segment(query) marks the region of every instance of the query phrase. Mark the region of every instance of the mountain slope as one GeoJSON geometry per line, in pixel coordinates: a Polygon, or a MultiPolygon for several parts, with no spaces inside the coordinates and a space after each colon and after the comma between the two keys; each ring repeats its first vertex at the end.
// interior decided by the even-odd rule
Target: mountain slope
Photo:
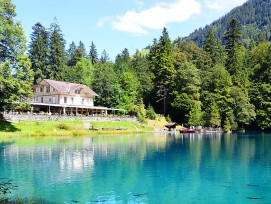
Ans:
{"type": "Polygon", "coordinates": [[[216,37],[220,39],[223,43],[223,37],[229,23],[233,18],[237,19],[242,27],[243,41],[245,43],[249,41],[248,39],[253,38],[256,42],[259,38],[261,33],[267,38],[265,39],[271,40],[271,0],[249,0],[241,6],[235,8],[230,12],[221,18],[215,21],[211,24],[204,27],[196,30],[187,37],[184,38],[184,40],[193,41],[197,43],[197,44],[201,46],[209,29],[212,28],[214,29],[216,37]]]}

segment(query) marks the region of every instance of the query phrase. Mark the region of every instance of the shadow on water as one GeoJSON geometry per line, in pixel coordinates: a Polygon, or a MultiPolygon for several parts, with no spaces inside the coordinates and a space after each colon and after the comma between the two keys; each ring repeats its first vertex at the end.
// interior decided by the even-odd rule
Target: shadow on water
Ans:
{"type": "Polygon", "coordinates": [[[21,130],[17,128],[9,122],[4,120],[0,120],[0,133],[1,131],[4,132],[16,132],[21,130]]]}

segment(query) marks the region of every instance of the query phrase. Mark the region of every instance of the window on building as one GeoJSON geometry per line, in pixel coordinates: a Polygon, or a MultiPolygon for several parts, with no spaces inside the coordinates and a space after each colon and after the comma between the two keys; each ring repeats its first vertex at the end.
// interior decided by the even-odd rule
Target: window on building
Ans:
{"type": "Polygon", "coordinates": [[[48,87],[50,86],[46,87],[46,93],[50,93],[50,87],[48,87]]]}
{"type": "Polygon", "coordinates": [[[81,103],[84,104],[84,99],[82,99],[81,103]]]}
{"type": "Polygon", "coordinates": [[[53,101],[51,100],[53,99],[49,98],[49,102],[53,101]]]}
{"type": "Polygon", "coordinates": [[[67,97],[64,97],[64,103],[67,103],[67,97]]]}
{"type": "Polygon", "coordinates": [[[43,97],[41,97],[41,103],[43,103],[43,97]]]}
{"type": "Polygon", "coordinates": [[[80,94],[80,89],[78,89],[76,90],[75,91],[76,94],[80,94]]]}
{"type": "Polygon", "coordinates": [[[71,98],[72,105],[74,102],[74,98],[71,98]]]}
{"type": "Polygon", "coordinates": [[[41,86],[40,88],[40,92],[43,92],[43,88],[41,86]]]}

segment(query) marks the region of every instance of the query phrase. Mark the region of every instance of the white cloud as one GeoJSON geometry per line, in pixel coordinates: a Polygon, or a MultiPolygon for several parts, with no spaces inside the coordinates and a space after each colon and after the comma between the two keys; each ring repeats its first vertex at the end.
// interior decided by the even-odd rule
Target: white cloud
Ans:
{"type": "MultiPolygon", "coordinates": [[[[175,2],[169,3],[158,3],[152,7],[138,12],[132,11],[127,11],[124,15],[120,16],[113,17],[113,19],[108,20],[113,28],[113,29],[126,32],[132,33],[138,35],[144,35],[148,33],[148,29],[155,29],[153,30],[161,29],[166,26],[167,23],[174,22],[183,22],[187,20],[192,16],[196,14],[201,14],[201,4],[194,0],[175,0],[175,2]]],[[[100,20],[100,25],[102,25],[106,22],[104,20],[100,20]]]]}
{"type": "Polygon", "coordinates": [[[205,0],[205,4],[206,8],[220,11],[228,11],[228,10],[233,8],[237,6],[239,6],[246,2],[248,0],[205,0]]]}

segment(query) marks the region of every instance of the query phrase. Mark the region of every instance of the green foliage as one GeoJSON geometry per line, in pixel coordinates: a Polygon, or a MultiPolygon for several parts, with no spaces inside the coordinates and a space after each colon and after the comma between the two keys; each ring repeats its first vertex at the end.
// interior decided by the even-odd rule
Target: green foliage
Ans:
{"type": "Polygon", "coordinates": [[[249,99],[249,98],[245,92],[240,88],[236,86],[233,86],[231,89],[231,97],[233,98],[233,102],[234,114],[236,118],[237,122],[241,123],[242,124],[250,124],[250,122],[254,120],[256,116],[255,111],[254,112],[255,108],[254,105],[250,104],[249,99]]]}
{"type": "Polygon", "coordinates": [[[201,117],[202,115],[201,110],[200,91],[200,87],[201,83],[199,70],[192,64],[187,62],[183,62],[185,63],[180,63],[175,65],[177,70],[177,74],[175,79],[174,88],[175,91],[171,94],[173,101],[171,104],[177,111],[182,112],[185,118],[185,121],[181,121],[188,125],[201,125],[201,117]]]}
{"type": "Polygon", "coordinates": [[[162,35],[159,40],[159,43],[155,44],[152,46],[150,51],[149,58],[151,69],[154,74],[154,80],[155,86],[162,85],[166,87],[170,87],[173,82],[175,71],[173,63],[174,62],[173,53],[173,47],[167,31],[164,27],[162,35]]]}
{"type": "Polygon", "coordinates": [[[107,54],[106,50],[103,50],[102,55],[101,53],[100,61],[101,63],[105,63],[110,61],[109,55],[107,54]]]}
{"type": "Polygon", "coordinates": [[[48,48],[49,44],[49,38],[48,40],[49,34],[41,23],[36,23],[33,27],[33,32],[31,35],[31,41],[29,47],[29,57],[31,61],[32,65],[31,68],[33,69],[34,73],[34,84],[36,84],[44,79],[48,79],[50,77],[49,74],[49,68],[48,70],[49,62],[49,56],[48,58],[49,50],[48,48]]]}
{"type": "Polygon", "coordinates": [[[234,121],[230,121],[230,117],[232,112],[232,107],[233,99],[231,96],[231,90],[232,82],[231,77],[227,70],[226,70],[224,66],[220,65],[216,65],[211,71],[205,72],[205,76],[203,80],[203,87],[201,100],[203,105],[204,114],[203,115],[205,125],[210,126],[225,126],[229,131],[233,128],[230,124],[234,124],[234,121]]]}
{"type": "Polygon", "coordinates": [[[264,36],[264,39],[270,39],[271,35],[271,22],[270,13],[271,5],[269,0],[249,0],[241,6],[235,8],[231,11],[229,13],[203,28],[200,28],[196,30],[183,40],[190,41],[194,41],[197,45],[202,46],[206,36],[209,30],[213,29],[216,37],[224,44],[224,34],[227,28],[230,21],[234,18],[240,22],[241,29],[242,35],[242,39],[252,39],[255,41],[259,41],[261,35],[264,36]]]}
{"type": "Polygon", "coordinates": [[[250,90],[250,96],[252,101],[255,106],[256,112],[256,120],[258,125],[262,130],[269,129],[271,128],[271,85],[269,81],[269,83],[265,83],[258,82],[254,83],[250,90]]]}
{"type": "Polygon", "coordinates": [[[150,69],[149,64],[149,62],[146,57],[142,56],[141,54],[137,52],[133,58],[131,63],[133,64],[131,65],[139,82],[139,90],[138,88],[139,94],[140,94],[146,97],[151,91],[154,87],[153,86],[153,82],[152,80],[154,76],[150,69]]]}
{"type": "Polygon", "coordinates": [[[152,120],[156,120],[157,116],[157,115],[154,110],[153,107],[149,105],[146,111],[146,116],[147,118],[152,120]]]}
{"type": "Polygon", "coordinates": [[[170,123],[171,121],[172,123],[171,117],[170,119],[170,115],[167,115],[166,117],[166,121],[170,123]]]}
{"type": "Polygon", "coordinates": [[[62,130],[69,130],[70,129],[68,125],[63,123],[61,123],[57,125],[57,129],[58,128],[62,130]]]}
{"type": "Polygon", "coordinates": [[[112,64],[108,62],[104,62],[104,63],[101,62],[96,64],[95,69],[93,74],[93,78],[92,87],[95,92],[99,94],[99,97],[95,98],[95,105],[106,106],[111,107],[115,107],[117,106],[120,99],[119,91],[118,86],[115,82],[116,82],[116,75],[114,71],[113,66],[112,64]]]}
{"type": "Polygon", "coordinates": [[[132,72],[123,72],[120,78],[119,82],[121,91],[120,96],[121,96],[120,101],[120,107],[127,109],[127,104],[129,107],[129,104],[136,104],[140,99],[138,94],[139,94],[138,90],[139,86],[139,82],[132,72]],[[124,100],[124,101],[122,100],[123,98],[124,100]],[[129,103],[126,102],[130,101],[129,102],[129,103]]]}
{"type": "Polygon", "coordinates": [[[0,28],[0,64],[9,60],[12,65],[16,65],[16,59],[15,59],[17,55],[24,54],[26,47],[26,41],[23,30],[19,21],[14,20],[14,17],[16,17],[15,6],[11,1],[12,0],[0,0],[0,23],[1,21],[0,28]]]}
{"type": "Polygon", "coordinates": [[[217,127],[221,127],[221,118],[219,108],[217,104],[212,96],[208,96],[210,97],[209,101],[206,97],[205,99],[206,105],[204,108],[205,110],[203,113],[203,120],[204,126],[209,127],[213,127],[213,126],[217,127]]]}
{"type": "Polygon", "coordinates": [[[245,54],[244,53],[244,49],[242,49],[241,38],[241,34],[239,22],[235,19],[232,19],[225,34],[225,48],[227,55],[226,61],[226,65],[225,65],[228,71],[232,77],[233,83],[236,84],[241,87],[246,87],[248,75],[246,73],[244,65],[244,58],[245,54]]]}
{"type": "Polygon", "coordinates": [[[211,29],[209,30],[204,42],[203,43],[203,48],[210,56],[212,60],[212,65],[219,64],[224,64],[224,50],[222,46],[221,45],[220,40],[216,38],[214,34],[214,30],[211,29]]]}
{"type": "MultiPolygon", "coordinates": [[[[202,70],[209,70],[212,65],[212,60],[210,56],[206,51],[199,47],[193,42],[187,42],[180,40],[178,40],[174,42],[175,45],[181,53],[181,54],[185,56],[181,56],[180,55],[181,59],[184,57],[185,61],[187,61],[193,64],[197,69],[202,70]]],[[[175,59],[175,64],[177,59],[175,59]]],[[[221,54],[222,55],[223,51],[221,54]]]]}
{"type": "Polygon", "coordinates": [[[138,121],[144,122],[146,118],[146,112],[144,104],[141,102],[137,104],[130,105],[130,107],[128,107],[127,112],[128,114],[132,116],[132,115],[137,117],[140,120],[138,121]]]}
{"type": "Polygon", "coordinates": [[[18,22],[13,19],[16,15],[15,11],[15,7],[10,0],[0,0],[0,6],[1,10],[0,21],[1,22],[0,29],[0,74],[1,72],[0,81],[0,110],[9,108],[14,109],[21,109],[29,107],[26,100],[32,96],[32,91],[31,86],[33,82],[33,72],[31,69],[31,63],[29,59],[25,54],[26,48],[26,41],[23,30],[19,22],[18,22]]]}
{"type": "Polygon", "coordinates": [[[89,56],[88,56],[93,66],[94,65],[98,62],[98,55],[96,47],[93,42],[93,40],[90,47],[90,49],[89,56]]]}
{"type": "Polygon", "coordinates": [[[66,60],[65,41],[62,32],[55,18],[55,22],[51,24],[50,28],[49,47],[49,53],[50,75],[50,79],[55,80],[63,80],[63,71],[65,70],[66,64],[67,58],[66,60]]]}
{"type": "Polygon", "coordinates": [[[62,75],[64,79],[62,80],[66,81],[76,83],[84,84],[92,88],[93,74],[94,69],[89,59],[82,57],[77,61],[76,65],[72,66],[66,66],[64,71],[62,75]]]}
{"type": "Polygon", "coordinates": [[[129,50],[125,48],[116,58],[115,62],[111,62],[109,57],[104,49],[99,60],[96,47],[92,41],[88,57],[84,44],[80,41],[78,47],[73,41],[68,50],[65,50],[65,40],[57,22],[52,23],[49,32],[39,23],[34,25],[29,48],[29,58],[25,55],[26,41],[20,24],[13,19],[16,15],[13,5],[10,0],[0,0],[0,74],[0,109],[28,109],[27,105],[23,101],[31,96],[31,86],[34,72],[34,84],[45,78],[80,83],[90,87],[100,96],[95,99],[95,106],[116,107],[126,109],[129,114],[134,115],[143,121],[147,118],[156,119],[156,113],[164,113],[174,121],[187,125],[222,126],[225,131],[233,131],[241,125],[252,126],[263,130],[271,129],[271,83],[271,45],[269,41],[271,35],[270,28],[270,2],[266,0],[250,0],[241,7],[235,9],[229,14],[203,29],[199,29],[188,38],[196,41],[197,43],[178,38],[172,43],[165,27],[159,40],[154,40],[144,55],[138,52],[130,56],[129,50]],[[203,49],[196,44],[203,45],[203,49]],[[145,110],[146,104],[150,107],[145,110]]]}

